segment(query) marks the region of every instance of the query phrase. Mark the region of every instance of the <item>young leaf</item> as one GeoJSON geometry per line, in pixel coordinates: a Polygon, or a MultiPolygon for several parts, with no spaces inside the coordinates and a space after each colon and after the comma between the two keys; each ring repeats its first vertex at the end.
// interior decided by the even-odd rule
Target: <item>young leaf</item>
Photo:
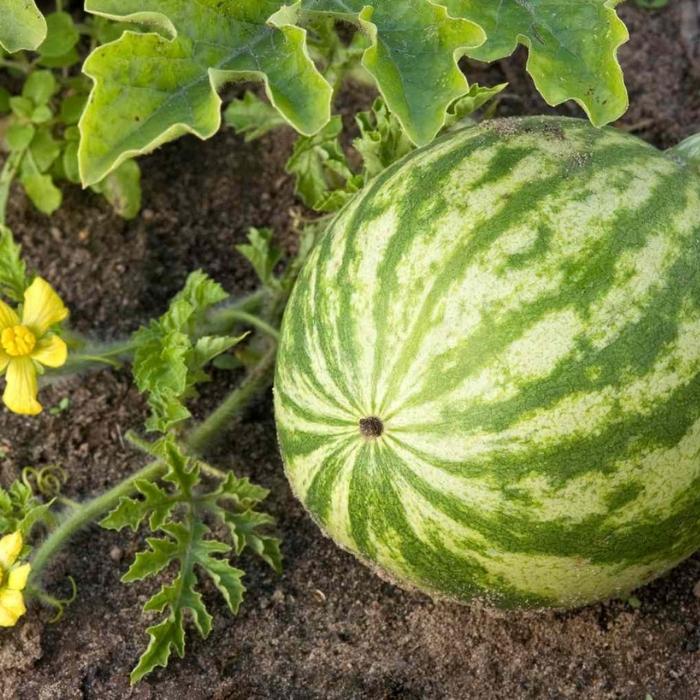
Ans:
{"type": "Polygon", "coordinates": [[[13,300],[19,302],[23,300],[24,292],[29,285],[25,264],[21,257],[21,247],[15,242],[10,229],[0,224],[0,293],[13,300]]]}
{"type": "Polygon", "coordinates": [[[312,137],[300,137],[296,142],[291,156],[286,165],[287,172],[296,176],[295,193],[310,207],[318,211],[334,211],[342,207],[346,200],[362,186],[361,178],[357,179],[349,166],[346,156],[340,145],[338,137],[342,130],[342,120],[336,114],[322,130],[312,137]]]}
{"type": "Polygon", "coordinates": [[[199,339],[194,338],[196,327],[209,307],[224,300],[227,296],[219,284],[209,278],[200,270],[190,275],[182,291],[174,297],[166,313],[135,333],[133,337],[135,346],[133,368],[134,377],[139,390],[146,394],[153,414],[146,424],[149,430],[165,432],[177,423],[186,419],[191,415],[183,402],[193,395],[195,385],[209,378],[202,368],[219,352],[225,352],[239,342],[242,338],[223,337],[199,339]]]}
{"type": "Polygon", "coordinates": [[[146,24],[155,31],[144,34],[126,32],[116,41],[99,48],[90,55],[84,65],[84,72],[95,81],[90,100],[80,122],[82,137],[79,154],[81,175],[84,185],[94,184],[126,159],[150,151],[165,142],[187,133],[192,133],[203,139],[211,137],[220,127],[220,100],[216,89],[229,80],[262,78],[271,102],[288,122],[303,133],[314,133],[326,123],[330,115],[331,88],[316,69],[305,48],[306,31],[290,23],[297,16],[292,7],[276,15],[281,3],[277,0],[201,0],[194,4],[188,0],[87,0],[86,9],[92,13],[117,20],[146,24]]]}
{"type": "Polygon", "coordinates": [[[62,193],[55,185],[51,176],[35,172],[23,173],[20,180],[27,195],[37,209],[46,215],[50,215],[60,207],[62,200],[62,193]]]}
{"type": "Polygon", "coordinates": [[[31,487],[19,480],[15,480],[7,489],[0,487],[0,537],[8,532],[19,531],[26,538],[30,533],[35,524],[45,519],[48,515],[51,503],[41,503],[35,496],[31,487]]]}
{"type": "Polygon", "coordinates": [[[236,249],[247,258],[255,270],[262,283],[268,288],[275,289],[279,288],[279,282],[273,273],[275,267],[281,258],[281,251],[272,244],[273,231],[267,228],[258,229],[251,226],[248,236],[249,244],[236,245],[236,249]]]}
{"type": "Polygon", "coordinates": [[[236,133],[244,136],[247,143],[261,137],[271,131],[287,124],[276,109],[270,104],[264,101],[252,92],[247,91],[243,98],[234,100],[229,104],[224,113],[224,119],[227,124],[235,129],[236,133]]]}
{"type": "Polygon", "coordinates": [[[360,113],[356,115],[356,121],[360,130],[360,137],[353,141],[354,148],[359,152],[363,159],[365,180],[370,180],[385,170],[388,166],[413,150],[415,147],[406,134],[396,116],[391,113],[382,98],[377,98],[370,111],[360,113]]]}
{"type": "Polygon", "coordinates": [[[371,39],[371,45],[363,54],[362,65],[375,78],[377,85],[389,108],[397,117],[411,140],[418,145],[429,143],[444,125],[448,106],[468,90],[468,82],[456,63],[459,57],[484,43],[486,36],[480,25],[466,18],[451,16],[441,4],[425,0],[303,0],[303,7],[312,15],[329,15],[357,23],[371,39]]]}
{"type": "Polygon", "coordinates": [[[41,70],[32,73],[25,82],[22,91],[23,96],[32,100],[35,106],[45,105],[55,93],[58,87],[56,80],[52,72],[41,70]]]}
{"type": "Polygon", "coordinates": [[[483,27],[488,38],[484,45],[469,50],[470,57],[489,62],[511,55],[519,43],[529,48],[528,70],[538,90],[549,104],[554,106],[572,98],[583,108],[594,125],[601,126],[620,117],[627,110],[628,100],[622,72],[616,56],[618,48],[629,39],[627,29],[614,10],[618,0],[582,0],[564,5],[558,0],[439,0],[453,16],[470,20],[483,27]]]}
{"type": "Polygon", "coordinates": [[[54,59],[67,55],[75,46],[79,39],[79,33],[70,14],[63,12],[54,12],[46,16],[47,30],[46,38],[38,50],[42,57],[54,59]]]}
{"type": "Polygon", "coordinates": [[[471,115],[495,97],[507,87],[508,83],[504,83],[491,87],[482,87],[477,84],[473,84],[468,93],[454,102],[449,108],[446,123],[446,127],[452,127],[471,115]]]}
{"type": "Polygon", "coordinates": [[[136,683],[158,666],[166,666],[173,651],[182,657],[185,651],[185,613],[190,614],[200,635],[205,638],[211,631],[212,619],[198,590],[201,575],[208,576],[223,597],[233,615],[238,611],[245,591],[242,581],[244,572],[232,566],[226,558],[232,550],[230,544],[211,538],[210,528],[203,519],[213,517],[228,527],[238,554],[247,546],[277,570],[281,567],[279,541],[260,531],[274,522],[270,516],[254,511],[253,507],[267,495],[267,491],[231,474],[211,492],[203,492],[200,480],[200,463],[188,458],[171,436],[167,436],[152,444],[144,443],[143,447],[168,467],[163,480],[164,487],[142,480],[136,484],[141,498],[123,498],[118,505],[101,523],[103,527],[118,530],[127,527],[135,530],[147,519],[151,530],[158,530],[160,536],[147,538],[147,548],[137,554],[131,566],[121,579],[126,582],[139,581],[156,575],[173,565],[178,569],[172,582],[161,587],[144,606],[144,611],[168,612],[164,620],[148,628],[149,644],[131,675],[132,683],[136,683]]]}
{"type": "Polygon", "coordinates": [[[35,50],[45,38],[47,31],[46,22],[33,0],[3,0],[0,4],[0,47],[9,53],[13,53],[20,50],[35,50]]]}
{"type": "Polygon", "coordinates": [[[104,196],[118,215],[127,220],[135,218],[141,209],[141,170],[135,160],[129,160],[124,162],[101,181],[91,187],[94,191],[104,196]]]}

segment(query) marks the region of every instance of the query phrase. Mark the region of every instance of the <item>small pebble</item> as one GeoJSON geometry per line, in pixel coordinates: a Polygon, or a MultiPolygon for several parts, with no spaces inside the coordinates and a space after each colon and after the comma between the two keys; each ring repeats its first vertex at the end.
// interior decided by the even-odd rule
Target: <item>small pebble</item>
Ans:
{"type": "Polygon", "coordinates": [[[115,562],[120,562],[123,557],[123,551],[119,546],[115,546],[111,548],[109,555],[111,559],[115,562]]]}

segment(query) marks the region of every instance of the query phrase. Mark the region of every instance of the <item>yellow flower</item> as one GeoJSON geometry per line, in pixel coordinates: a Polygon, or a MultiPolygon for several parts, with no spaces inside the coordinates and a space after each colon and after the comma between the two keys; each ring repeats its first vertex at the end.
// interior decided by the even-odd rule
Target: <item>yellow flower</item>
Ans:
{"type": "Polygon", "coordinates": [[[42,405],[37,401],[38,387],[37,375],[39,364],[54,368],[64,365],[67,358],[67,347],[62,339],[48,330],[68,316],[68,311],[59,296],[43,278],[36,278],[25,292],[21,321],[15,310],[0,300],[0,374],[6,371],[6,386],[3,396],[4,403],[13,412],[26,415],[36,415],[42,411],[42,405]]]}
{"type": "Polygon", "coordinates": [[[26,611],[22,592],[26,585],[30,571],[30,564],[16,565],[16,561],[19,556],[23,546],[22,534],[16,532],[5,536],[0,539],[0,627],[10,627],[15,625],[17,621],[26,611]]]}

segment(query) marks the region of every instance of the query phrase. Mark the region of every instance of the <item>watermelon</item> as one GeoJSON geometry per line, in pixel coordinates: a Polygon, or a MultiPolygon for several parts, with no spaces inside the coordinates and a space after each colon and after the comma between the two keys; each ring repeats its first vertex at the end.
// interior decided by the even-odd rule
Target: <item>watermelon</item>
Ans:
{"type": "Polygon", "coordinates": [[[625,594],[673,567],[700,547],[700,179],[685,166],[634,137],[611,128],[597,130],[583,120],[539,117],[490,121],[446,136],[388,169],[340,212],[310,257],[292,295],[284,317],[275,383],[275,408],[281,452],[293,491],[325,533],[389,580],[439,598],[466,601],[477,598],[505,607],[574,607],[625,594]]]}

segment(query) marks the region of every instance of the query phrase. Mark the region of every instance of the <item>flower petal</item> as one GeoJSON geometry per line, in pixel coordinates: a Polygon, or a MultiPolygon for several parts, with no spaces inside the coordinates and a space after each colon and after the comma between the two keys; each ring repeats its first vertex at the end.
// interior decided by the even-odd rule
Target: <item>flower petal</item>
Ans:
{"type": "Polygon", "coordinates": [[[3,396],[4,404],[14,413],[25,415],[38,415],[42,410],[42,406],[36,399],[38,392],[37,371],[29,357],[12,358],[7,368],[6,381],[6,386],[3,396]]]}
{"type": "Polygon", "coordinates": [[[45,334],[49,328],[65,319],[68,315],[68,311],[61,299],[48,282],[38,276],[24,293],[24,305],[22,323],[29,328],[39,338],[45,334]]]}
{"type": "Polygon", "coordinates": [[[7,571],[14,563],[18,557],[23,547],[23,539],[20,531],[15,532],[4,536],[0,539],[0,566],[7,571]]]}
{"type": "Polygon", "coordinates": [[[7,367],[9,363],[11,358],[4,351],[0,350],[0,373],[2,373],[7,367]]]}
{"type": "Polygon", "coordinates": [[[67,357],[67,347],[65,342],[55,334],[45,336],[40,340],[31,355],[32,358],[42,364],[53,368],[60,367],[65,364],[67,357]]]}
{"type": "Polygon", "coordinates": [[[0,299],[0,331],[8,327],[14,326],[19,324],[19,318],[14,310],[0,299]]]}
{"type": "Polygon", "coordinates": [[[26,609],[22,593],[13,590],[5,589],[0,589],[0,627],[9,627],[14,626],[19,618],[26,613],[26,609]]]}
{"type": "Polygon", "coordinates": [[[27,563],[11,569],[7,581],[7,588],[16,591],[21,591],[25,588],[31,569],[31,565],[27,563]]]}

